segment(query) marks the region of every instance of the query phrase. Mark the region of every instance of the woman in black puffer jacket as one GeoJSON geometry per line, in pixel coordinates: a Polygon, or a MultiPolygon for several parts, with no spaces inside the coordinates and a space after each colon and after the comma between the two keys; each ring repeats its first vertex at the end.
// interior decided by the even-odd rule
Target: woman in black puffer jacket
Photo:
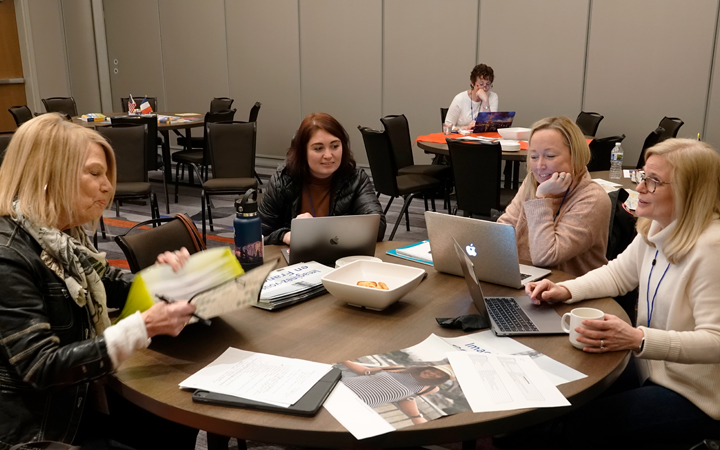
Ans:
{"type": "Polygon", "coordinates": [[[362,169],[357,168],[349,144],[348,134],[337,120],[325,113],[312,113],[303,120],[288,150],[285,164],[273,175],[263,195],[259,210],[266,245],[284,244],[289,245],[291,237],[290,226],[293,218],[303,218],[348,215],[380,214],[380,220],[377,240],[382,241],[385,232],[386,219],[369,178],[362,169]]]}

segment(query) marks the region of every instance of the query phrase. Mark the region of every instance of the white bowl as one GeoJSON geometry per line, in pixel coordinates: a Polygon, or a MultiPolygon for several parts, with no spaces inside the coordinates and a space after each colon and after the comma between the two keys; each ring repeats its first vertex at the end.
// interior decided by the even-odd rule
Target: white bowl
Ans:
{"type": "Polygon", "coordinates": [[[517,127],[513,127],[509,128],[500,128],[497,130],[503,139],[512,140],[528,140],[530,136],[531,129],[527,128],[517,127]]]}
{"type": "Polygon", "coordinates": [[[346,265],[358,260],[382,262],[380,258],[364,255],[353,255],[338,259],[335,263],[335,269],[346,265]]]}
{"type": "Polygon", "coordinates": [[[331,295],[354,306],[361,306],[375,310],[382,310],[394,303],[414,289],[422,280],[426,270],[407,266],[382,262],[358,260],[334,270],[322,278],[323,284],[331,295]],[[388,286],[389,290],[360,286],[356,284],[360,281],[366,281],[383,282],[388,286]]]}

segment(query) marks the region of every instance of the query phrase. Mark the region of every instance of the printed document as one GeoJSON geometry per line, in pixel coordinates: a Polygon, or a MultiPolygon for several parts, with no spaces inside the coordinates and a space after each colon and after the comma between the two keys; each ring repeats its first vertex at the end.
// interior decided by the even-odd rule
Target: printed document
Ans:
{"type": "Polygon", "coordinates": [[[500,355],[485,353],[449,352],[447,356],[463,391],[474,412],[502,411],[529,408],[569,406],[570,404],[528,355],[500,355]]]}
{"type": "Polygon", "coordinates": [[[185,389],[199,389],[229,395],[280,406],[288,407],[294,404],[304,395],[324,376],[330,371],[332,365],[245,351],[229,347],[219,358],[178,385],[185,389]]]}

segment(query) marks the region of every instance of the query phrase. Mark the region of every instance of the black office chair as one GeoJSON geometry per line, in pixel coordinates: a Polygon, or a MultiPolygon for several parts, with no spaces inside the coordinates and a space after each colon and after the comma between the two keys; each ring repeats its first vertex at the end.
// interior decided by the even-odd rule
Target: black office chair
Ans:
{"type": "Polygon", "coordinates": [[[457,201],[455,212],[462,210],[465,216],[471,217],[475,214],[490,218],[494,217],[492,210],[503,211],[512,200],[517,191],[501,188],[502,149],[500,143],[471,143],[450,139],[446,139],[450,155],[451,164],[455,180],[455,190],[457,201]]]}
{"type": "MultiPolygon", "coordinates": [[[[145,98],[154,112],[158,112],[157,105],[157,98],[155,97],[137,96],[133,95],[132,97],[136,104],[136,108],[140,108],[142,103],[145,98]]],[[[123,97],[120,99],[121,103],[122,111],[128,113],[128,104],[130,97],[123,97]]]]}
{"type": "Polygon", "coordinates": [[[664,141],[664,140],[677,137],[678,132],[680,128],[684,123],[680,118],[673,117],[669,117],[665,116],[660,122],[659,127],[661,127],[665,130],[661,134],[657,143],[664,141]]]}
{"type": "Polygon", "coordinates": [[[622,142],[626,136],[624,134],[620,136],[613,136],[592,140],[589,145],[591,153],[591,160],[587,165],[587,169],[589,172],[610,170],[610,156],[611,152],[614,147],[616,142],[622,142]]]}
{"type": "Polygon", "coordinates": [[[10,134],[1,134],[0,137],[0,164],[1,166],[3,159],[4,161],[5,152],[12,138],[13,134],[9,133],[10,134]]]}
{"type": "Polygon", "coordinates": [[[642,169],[646,160],[644,156],[647,149],[651,147],[660,142],[661,137],[665,132],[664,128],[659,126],[648,135],[645,140],[635,169],[642,169]]]}
{"type": "Polygon", "coordinates": [[[600,123],[603,120],[604,116],[598,113],[594,112],[589,112],[581,111],[581,112],[576,119],[576,123],[585,136],[595,137],[595,136],[600,123]]]}
{"type": "Polygon", "coordinates": [[[118,245],[125,255],[132,273],[136,273],[141,270],[154,264],[158,255],[166,251],[175,251],[185,247],[191,255],[206,248],[200,237],[197,229],[191,219],[186,214],[178,214],[174,217],[168,218],[153,219],[139,223],[128,230],[125,234],[116,236],[114,240],[118,245]],[[136,233],[134,231],[152,223],[154,228],[136,233]]]}
{"type": "Polygon", "coordinates": [[[11,106],[8,110],[14,118],[15,122],[18,127],[25,123],[33,118],[32,112],[27,105],[22,105],[20,106],[11,106]]]}
{"type": "MultiPolygon", "coordinates": [[[[443,182],[431,176],[420,174],[398,174],[397,167],[389,138],[386,131],[379,131],[359,126],[358,128],[362,134],[372,174],[375,190],[380,194],[388,195],[390,199],[384,211],[386,215],[393,201],[397,197],[403,196],[404,203],[390,236],[389,241],[393,239],[400,222],[405,214],[407,231],[409,231],[409,217],[408,208],[412,200],[418,195],[423,194],[425,201],[425,210],[428,211],[427,196],[443,186],[443,182]]],[[[434,199],[431,195],[432,210],[435,211],[434,199]]]]}
{"type": "Polygon", "coordinates": [[[445,108],[441,107],[440,109],[441,117],[441,124],[444,124],[449,108],[445,108]]]}
{"type": "Polygon", "coordinates": [[[451,182],[452,172],[449,166],[440,164],[420,165],[415,165],[412,149],[413,144],[410,137],[410,133],[408,121],[404,115],[389,115],[380,119],[390,140],[392,151],[394,155],[399,175],[419,174],[432,177],[442,181],[445,201],[445,207],[449,212],[449,193],[451,189],[451,182]]]}
{"type": "Polygon", "coordinates": [[[214,231],[213,226],[210,196],[215,195],[242,194],[251,189],[257,189],[258,183],[254,177],[256,146],[256,122],[225,122],[221,123],[208,123],[205,130],[210,160],[213,169],[213,178],[202,182],[201,204],[202,210],[202,230],[203,242],[206,238],[205,215],[205,205],[207,204],[209,222],[211,231],[214,231]]]}
{"type": "Polygon", "coordinates": [[[116,167],[117,179],[114,200],[116,211],[116,216],[119,216],[119,202],[124,200],[143,199],[150,199],[151,218],[160,218],[156,196],[148,180],[147,159],[148,128],[146,124],[114,124],[110,126],[97,127],[96,131],[110,143],[116,155],[116,167]]]}
{"type": "Polygon", "coordinates": [[[216,96],[211,102],[209,111],[214,113],[231,109],[234,100],[226,97],[217,98],[216,96]]]}
{"type": "Polygon", "coordinates": [[[73,97],[54,97],[50,98],[41,99],[47,112],[56,112],[65,115],[68,120],[78,115],[75,101],[73,97]]]}
{"type": "MultiPolygon", "coordinates": [[[[183,167],[183,172],[182,177],[184,177],[184,167],[188,165],[189,180],[193,184],[193,167],[199,170],[196,174],[199,177],[201,185],[203,179],[207,180],[210,161],[206,151],[207,147],[206,143],[207,135],[207,124],[215,122],[225,122],[232,121],[237,110],[235,109],[213,113],[209,112],[205,114],[202,143],[199,147],[195,147],[180,151],[174,153],[171,158],[176,163],[175,182],[175,203],[178,203],[178,189],[180,176],[180,168],[183,167]]],[[[189,140],[178,138],[178,144],[184,145],[186,148],[190,145],[198,145],[196,140],[191,139],[189,140]]]]}

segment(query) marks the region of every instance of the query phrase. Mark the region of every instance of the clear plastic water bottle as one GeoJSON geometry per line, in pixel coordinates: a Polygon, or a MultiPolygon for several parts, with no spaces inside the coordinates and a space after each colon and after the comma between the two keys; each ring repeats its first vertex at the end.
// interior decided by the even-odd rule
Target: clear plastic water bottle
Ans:
{"type": "Polygon", "coordinates": [[[611,152],[611,160],[609,178],[612,179],[618,180],[622,178],[623,150],[621,146],[620,142],[616,142],[615,146],[611,152]]]}
{"type": "Polygon", "coordinates": [[[238,197],[235,201],[236,216],[233,222],[234,232],[235,254],[243,268],[246,272],[255,268],[263,264],[263,241],[261,225],[261,220],[258,216],[257,211],[257,192],[253,189],[249,189],[242,198],[238,197]]]}

